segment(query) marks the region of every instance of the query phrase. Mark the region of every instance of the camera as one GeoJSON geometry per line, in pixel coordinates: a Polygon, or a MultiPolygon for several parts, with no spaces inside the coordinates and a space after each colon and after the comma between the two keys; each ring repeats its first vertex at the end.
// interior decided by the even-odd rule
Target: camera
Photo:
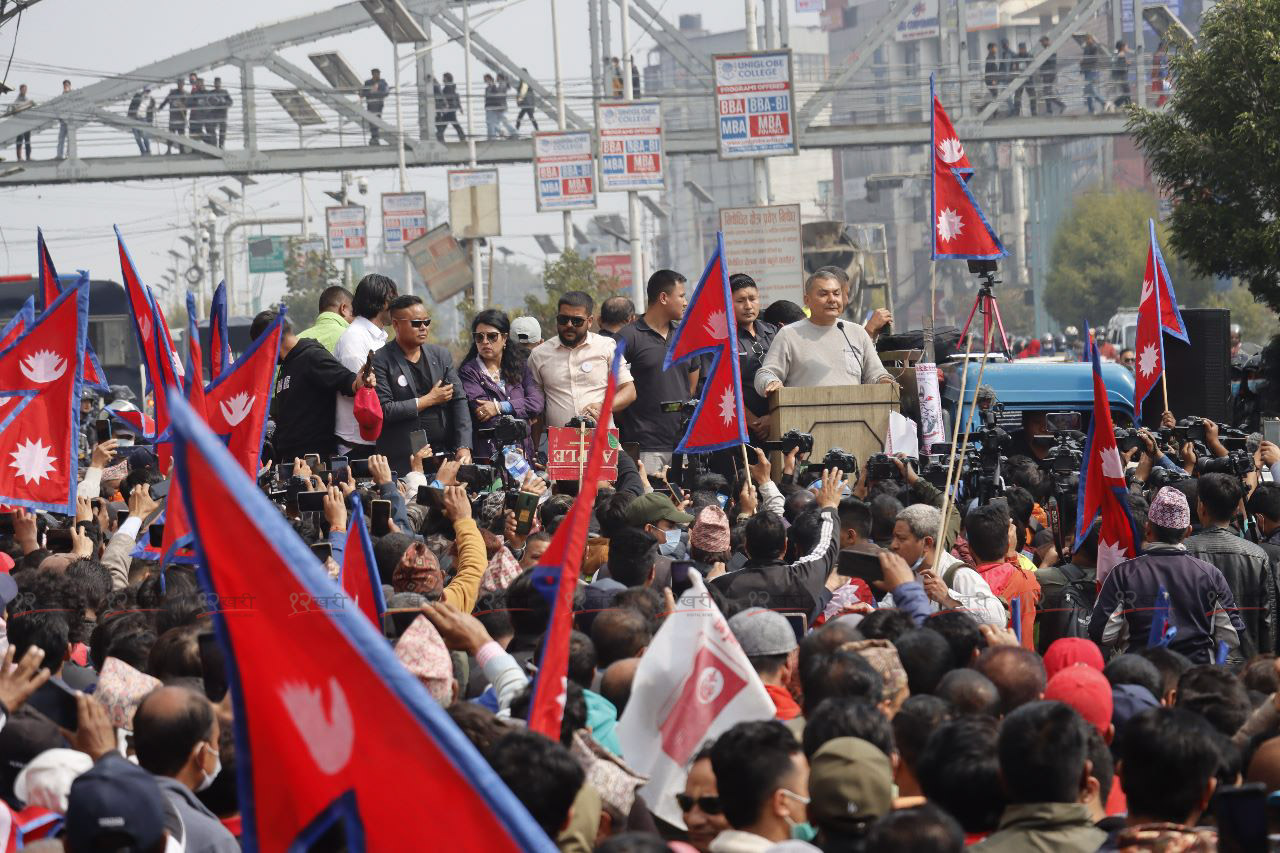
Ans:
{"type": "Polygon", "coordinates": [[[1179,469],[1171,469],[1160,466],[1154,466],[1147,478],[1146,487],[1152,492],[1156,492],[1165,486],[1185,480],[1190,479],[1190,475],[1179,469]]]}
{"type": "Polygon", "coordinates": [[[872,481],[880,481],[898,479],[900,476],[897,466],[889,455],[884,453],[876,453],[869,457],[867,463],[867,480],[872,481]]]}
{"type": "MultiPolygon", "coordinates": [[[[948,470],[947,463],[950,452],[949,447],[947,452],[930,455],[928,462],[920,472],[921,477],[937,489],[941,490],[946,487],[948,470]]],[[[932,449],[936,450],[940,446],[935,444],[932,449]]]]}
{"type": "Polygon", "coordinates": [[[679,413],[687,416],[692,414],[698,405],[698,400],[678,400],[674,401],[664,401],[659,403],[660,412],[672,414],[679,413]]]}
{"type": "Polygon", "coordinates": [[[1113,429],[1119,451],[1123,454],[1132,450],[1142,450],[1144,446],[1139,430],[1135,428],[1117,428],[1113,429]]]}
{"type": "Polygon", "coordinates": [[[590,430],[596,428],[596,421],[591,417],[584,415],[579,415],[569,419],[565,425],[568,428],[590,430]]]}
{"type": "Polygon", "coordinates": [[[1236,450],[1223,457],[1199,457],[1196,462],[1196,471],[1197,475],[1212,473],[1223,473],[1243,477],[1255,470],[1253,457],[1245,450],[1236,450]]]}
{"type": "Polygon", "coordinates": [[[504,414],[490,420],[487,425],[478,430],[479,434],[490,438],[496,446],[501,447],[523,441],[529,436],[529,425],[527,421],[504,414]]]}
{"type": "Polygon", "coordinates": [[[764,442],[763,449],[767,452],[779,451],[785,454],[790,452],[798,447],[800,453],[812,453],[814,441],[813,435],[793,429],[783,434],[779,440],[764,442]]]}
{"type": "Polygon", "coordinates": [[[858,470],[858,463],[856,457],[840,448],[832,447],[818,465],[823,470],[835,468],[840,470],[846,474],[856,475],[858,470]]]}

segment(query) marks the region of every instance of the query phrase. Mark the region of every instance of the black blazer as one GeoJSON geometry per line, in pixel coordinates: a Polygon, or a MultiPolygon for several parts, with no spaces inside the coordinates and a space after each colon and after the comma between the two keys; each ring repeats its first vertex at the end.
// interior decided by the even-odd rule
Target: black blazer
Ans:
{"type": "Polygon", "coordinates": [[[376,444],[377,453],[387,456],[393,469],[402,475],[408,472],[408,461],[410,453],[410,432],[420,428],[427,429],[429,435],[445,434],[444,446],[437,446],[439,439],[432,444],[435,452],[451,452],[461,447],[471,448],[472,426],[466,397],[447,349],[428,343],[421,348],[431,386],[442,380],[454,386],[453,397],[448,402],[417,412],[416,398],[430,392],[430,387],[419,388],[416,370],[405,358],[398,344],[393,340],[375,352],[372,361],[384,420],[382,430],[376,444]]]}

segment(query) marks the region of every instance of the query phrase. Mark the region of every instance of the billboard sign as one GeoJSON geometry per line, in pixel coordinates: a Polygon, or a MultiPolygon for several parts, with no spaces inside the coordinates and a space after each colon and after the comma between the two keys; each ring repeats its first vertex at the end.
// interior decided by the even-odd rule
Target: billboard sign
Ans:
{"type": "Polygon", "coordinates": [[[382,193],[383,247],[386,252],[402,252],[407,243],[425,234],[427,230],[426,198],[424,192],[410,192],[406,193],[382,193]]]}
{"type": "Polygon", "coordinates": [[[595,166],[592,135],[588,130],[534,133],[534,164],[538,211],[557,211],[595,208],[596,202],[595,166]]]}
{"type": "Polygon", "coordinates": [[[664,145],[661,122],[661,109],[658,101],[610,102],[597,105],[596,114],[600,161],[600,189],[605,192],[662,189],[664,185],[664,145]]]}
{"type": "Polygon", "coordinates": [[[332,258],[363,258],[367,253],[367,211],[362,205],[326,207],[326,224],[329,253],[332,258]]]}

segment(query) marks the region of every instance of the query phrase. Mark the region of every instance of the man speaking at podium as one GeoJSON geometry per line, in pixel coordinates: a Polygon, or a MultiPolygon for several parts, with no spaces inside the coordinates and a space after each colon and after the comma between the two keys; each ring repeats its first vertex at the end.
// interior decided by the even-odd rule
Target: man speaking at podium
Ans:
{"type": "Polygon", "coordinates": [[[810,315],[808,319],[784,326],[776,335],[754,380],[755,389],[763,396],[784,387],[814,387],[895,382],[880,361],[871,338],[862,326],[840,318],[846,304],[841,282],[832,274],[820,270],[809,277],[805,285],[804,300],[810,315]]]}

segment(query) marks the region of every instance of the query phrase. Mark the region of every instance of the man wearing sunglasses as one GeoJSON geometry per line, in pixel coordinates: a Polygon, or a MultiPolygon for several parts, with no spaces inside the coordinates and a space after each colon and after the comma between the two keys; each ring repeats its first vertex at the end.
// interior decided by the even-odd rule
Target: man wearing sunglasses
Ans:
{"type": "Polygon", "coordinates": [[[471,462],[472,428],[467,400],[449,353],[444,347],[427,343],[431,320],[420,297],[405,294],[392,300],[388,308],[395,339],[374,353],[372,361],[375,376],[380,377],[378,393],[383,412],[383,427],[376,446],[378,453],[387,456],[394,471],[408,473],[412,432],[424,429],[431,447],[455,453],[458,461],[471,462]]]}
{"type": "MultiPolygon", "coordinates": [[[[572,418],[583,415],[598,420],[616,346],[614,341],[590,331],[593,322],[594,300],[583,291],[568,291],[560,297],[555,318],[557,335],[531,351],[527,366],[544,393],[546,426],[563,427],[572,418]]],[[[635,400],[636,394],[631,373],[625,358],[621,366],[613,406],[614,413],[624,409],[635,400]]]]}

